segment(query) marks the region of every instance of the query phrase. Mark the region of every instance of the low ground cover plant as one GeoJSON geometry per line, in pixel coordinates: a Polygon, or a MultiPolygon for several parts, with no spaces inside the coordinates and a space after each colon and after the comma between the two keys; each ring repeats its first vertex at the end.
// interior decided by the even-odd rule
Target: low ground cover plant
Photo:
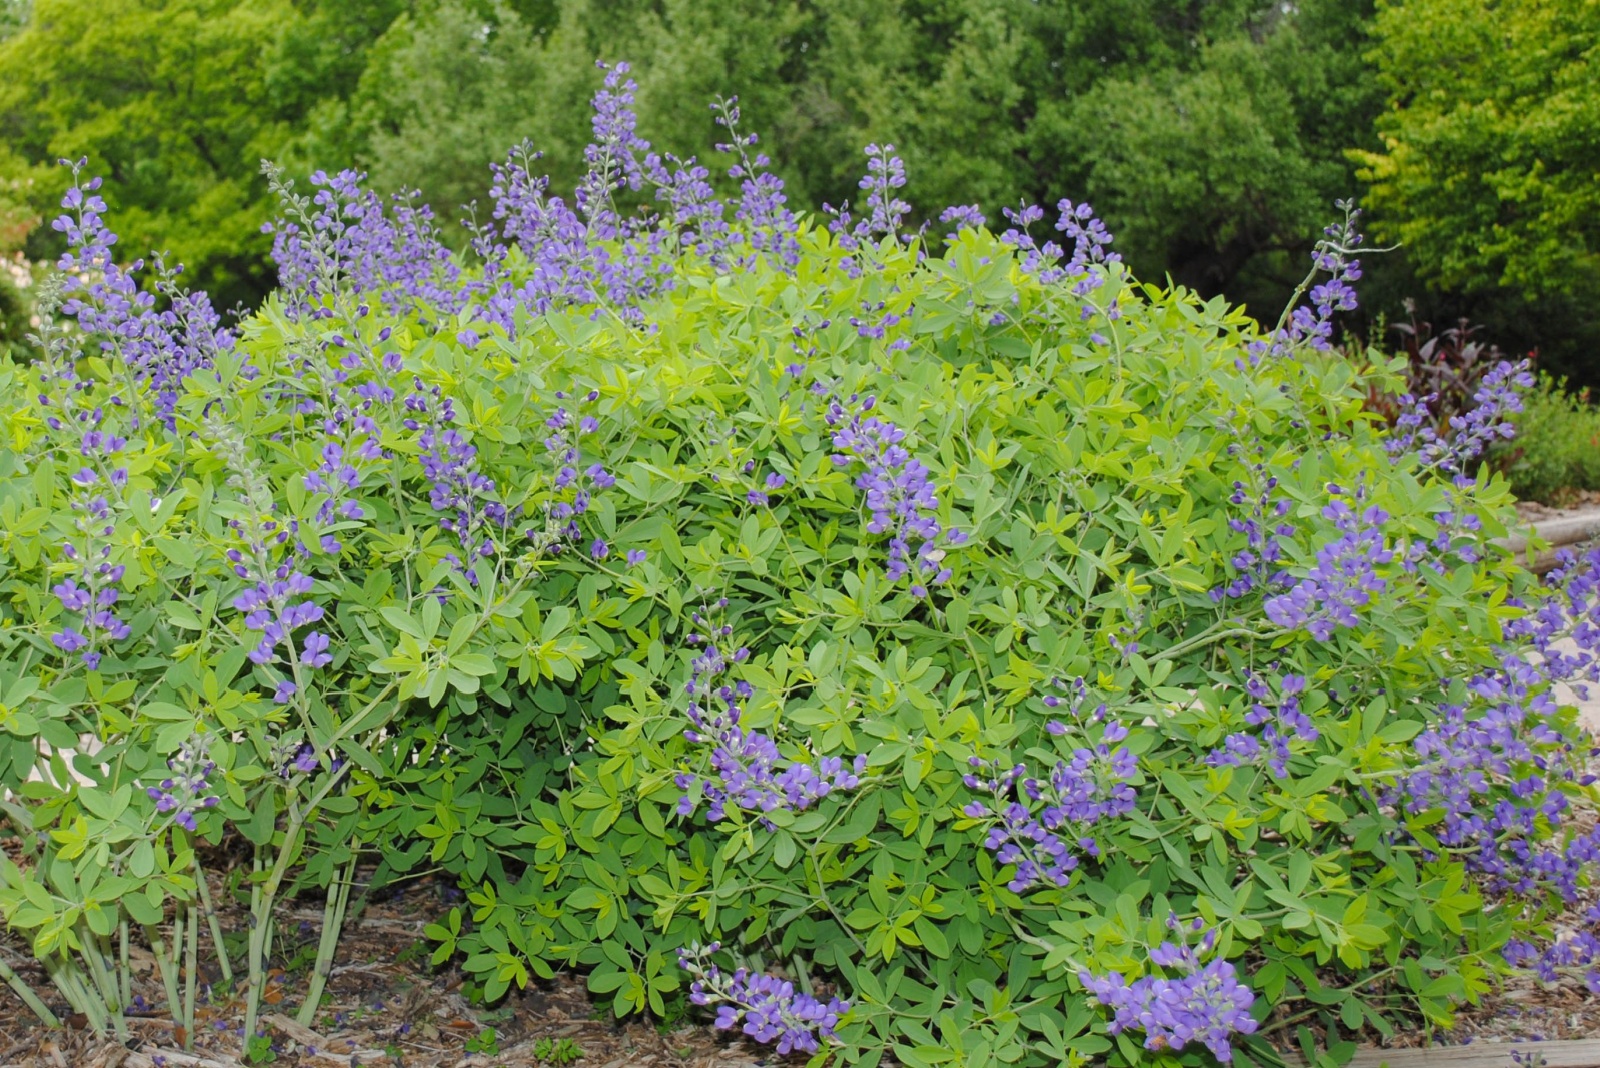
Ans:
{"type": "Polygon", "coordinates": [[[1588,390],[1571,390],[1566,382],[1541,373],[1536,386],[1524,399],[1524,411],[1517,419],[1517,437],[1497,450],[1496,461],[1502,466],[1517,497],[1549,503],[1564,503],[1563,495],[1576,491],[1600,489],[1600,415],[1588,390]]]}
{"type": "MultiPolygon", "coordinates": [[[[615,1013],[696,1014],[789,1052],[868,1065],[1265,1062],[1289,1039],[1337,1061],[1357,1034],[1448,1022],[1511,965],[1595,977],[1593,916],[1570,913],[1592,880],[1597,840],[1574,815],[1592,798],[1585,742],[1552,683],[1594,677],[1596,557],[1572,561],[1545,590],[1494,543],[1512,518],[1506,482],[1477,461],[1517,406],[1526,371],[1501,363],[1479,382],[1480,403],[1441,433],[1409,399],[1394,432],[1363,407],[1370,381],[1328,348],[1334,314],[1353,305],[1355,215],[1328,231],[1297,306],[1270,332],[1223,303],[1137,283],[1086,206],[1018,207],[996,234],[970,207],[947,211],[947,234],[904,232],[904,170],[890,145],[869,147],[861,203],[798,215],[726,101],[728,195],[701,163],[656,153],[635,132],[625,66],[596,98],[589,174],[570,198],[552,193],[525,145],[497,169],[492,213],[466,262],[439,245],[426,209],[366,194],[356,174],[315,175],[308,195],[273,173],[284,211],[271,225],[283,288],[263,310],[230,329],[162,263],[120,266],[86,171],[66,197],[63,315],[35,362],[0,368],[8,450],[0,458],[0,780],[26,855],[0,863],[0,910],[50,971],[48,998],[3,975],[47,1019],[55,999],[106,1031],[124,1032],[130,940],[153,947],[173,1015],[192,1023],[201,946],[242,994],[241,1035],[254,1035],[279,898],[320,887],[328,904],[301,1018],[314,1014],[363,857],[379,882],[444,870],[469,891],[428,933],[490,1000],[569,968],[615,1013]],[[229,962],[199,860],[228,835],[248,842],[249,945],[229,962]]],[[[1372,373],[1399,395],[1399,366],[1372,373]]]]}

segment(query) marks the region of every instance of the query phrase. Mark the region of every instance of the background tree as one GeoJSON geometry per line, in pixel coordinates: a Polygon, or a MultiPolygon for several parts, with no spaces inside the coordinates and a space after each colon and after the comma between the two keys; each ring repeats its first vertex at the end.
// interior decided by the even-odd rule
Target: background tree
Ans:
{"type": "Polygon", "coordinates": [[[104,197],[126,224],[125,240],[132,251],[168,250],[224,303],[258,297],[268,281],[260,225],[265,209],[265,188],[256,176],[260,158],[276,154],[288,131],[267,105],[261,45],[293,11],[281,0],[235,3],[228,0],[38,0],[25,26],[0,44],[0,132],[13,160],[27,166],[35,205],[58,197],[66,178],[54,160],[90,154],[108,177],[104,197]]]}
{"type": "Polygon", "coordinates": [[[1489,9],[1473,0],[1384,0],[1375,21],[1377,69],[1390,99],[1377,122],[1382,148],[1357,154],[1381,235],[1404,242],[1420,278],[1443,294],[1454,294],[1514,344],[1545,344],[1552,364],[1563,370],[1594,373],[1590,353],[1600,338],[1593,309],[1600,303],[1600,75],[1600,6],[1590,0],[1504,0],[1489,9]]]}

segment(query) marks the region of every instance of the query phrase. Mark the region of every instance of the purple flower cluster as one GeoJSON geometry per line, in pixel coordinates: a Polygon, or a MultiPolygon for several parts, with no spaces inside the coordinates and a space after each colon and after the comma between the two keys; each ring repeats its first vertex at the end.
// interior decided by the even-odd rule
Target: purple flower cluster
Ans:
{"type": "Polygon", "coordinates": [[[1347,495],[1335,484],[1327,488],[1333,499],[1322,509],[1322,516],[1332,522],[1340,535],[1318,549],[1315,563],[1306,576],[1282,594],[1268,599],[1263,608],[1271,622],[1289,629],[1306,628],[1316,640],[1326,641],[1338,626],[1353,627],[1359,622],[1358,610],[1369,606],[1374,596],[1388,588],[1388,582],[1377,571],[1395,558],[1381,529],[1390,517],[1376,505],[1363,506],[1365,488],[1358,488],[1351,498],[1355,507],[1340,498],[1347,495]]]}
{"type": "MultiPolygon", "coordinates": [[[[1600,550],[1592,550],[1580,561],[1569,556],[1550,578],[1554,588],[1534,609],[1504,625],[1506,642],[1499,665],[1466,681],[1465,699],[1441,703],[1436,719],[1411,743],[1416,756],[1378,796],[1380,803],[1403,815],[1438,814],[1416,837],[1425,844],[1427,856],[1446,850],[1460,859],[1495,892],[1538,904],[1551,901],[1569,910],[1593,882],[1600,859],[1600,829],[1573,829],[1569,795],[1596,782],[1581,760],[1587,749],[1556,728],[1557,704],[1551,684],[1566,681],[1581,686],[1600,675],[1600,550]]],[[[1527,942],[1508,949],[1508,960],[1532,967],[1575,967],[1586,942],[1579,939],[1564,947],[1559,941],[1540,951],[1527,942]]]]}
{"type": "Polygon", "coordinates": [[[485,277],[491,284],[476,315],[513,333],[518,308],[540,313],[565,305],[608,305],[626,319],[638,320],[640,303],[670,283],[673,251],[704,256],[719,270],[730,270],[757,254],[789,268],[799,261],[798,220],[787,206],[782,182],[768,170],[770,160],[753,150],[758,138],[738,132],[739,111],[733,99],[714,103],[718,123],[728,129],[733,140],[716,148],[737,157],[728,174],[741,183],[741,194],[732,204],[736,226],[728,222],[728,205],[716,196],[708,169],[694,160],[656,153],[637,133],[633,103],[636,89],[627,64],[600,65],[606,75],[593,100],[593,140],[584,152],[589,168],[570,205],[550,193],[548,179],[534,172],[539,155],[528,143],[514,148],[503,165],[495,166],[491,197],[503,242],[485,233],[474,246],[486,262],[485,277]],[[660,216],[623,217],[615,206],[615,194],[648,189],[665,209],[660,216]]]}
{"type": "Polygon", "coordinates": [[[1505,961],[1513,967],[1532,972],[1542,983],[1555,984],[1565,975],[1579,975],[1590,993],[1600,995],[1600,906],[1591,906],[1582,917],[1583,927],[1570,931],[1542,948],[1527,940],[1515,939],[1508,942],[1503,951],[1505,961]]]}
{"type": "MultiPolygon", "coordinates": [[[[547,521],[543,530],[531,528],[526,533],[541,551],[559,552],[564,545],[579,544],[583,536],[579,521],[588,511],[595,497],[615,484],[615,477],[598,461],[584,462],[583,441],[597,433],[600,424],[594,415],[570,412],[562,405],[545,421],[549,433],[545,440],[546,455],[555,469],[549,480],[551,497],[546,506],[547,521]]],[[[609,548],[603,540],[596,539],[588,546],[591,557],[598,560],[609,555],[609,548]]],[[[580,411],[600,399],[598,391],[590,390],[577,402],[580,411]]],[[[570,400],[564,392],[557,392],[555,400],[563,402],[570,400]]]]}
{"type": "Polygon", "coordinates": [[[1441,816],[1426,832],[1439,847],[1459,853],[1469,869],[1484,877],[1494,891],[1531,898],[1549,896],[1571,905],[1600,857],[1600,830],[1568,835],[1564,841],[1559,833],[1571,805],[1564,790],[1590,784],[1594,778],[1573,765],[1573,744],[1548,723],[1558,708],[1549,690],[1548,664],[1532,664],[1518,652],[1507,652],[1500,668],[1474,676],[1466,685],[1471,703],[1442,703],[1437,719],[1411,743],[1417,758],[1378,794],[1381,803],[1411,816],[1436,810],[1441,816]]]}
{"type": "Polygon", "coordinates": [[[1304,345],[1323,352],[1331,348],[1335,314],[1355,310],[1358,305],[1356,292],[1352,284],[1361,278],[1360,262],[1350,257],[1360,248],[1364,237],[1355,229],[1360,213],[1352,202],[1342,201],[1337,205],[1346,213],[1343,221],[1327,227],[1312,253],[1312,271],[1295,295],[1295,300],[1309,287],[1310,305],[1290,304],[1273,333],[1271,342],[1257,341],[1249,346],[1252,365],[1269,352],[1274,356],[1284,356],[1304,345]],[[1312,284],[1319,275],[1327,275],[1323,281],[1312,284]]]}
{"type": "MultiPolygon", "coordinates": [[[[176,285],[182,267],[169,268],[156,256],[153,293],[142,287],[136,277],[145,265],[141,259],[124,268],[115,263],[111,249],[118,237],[105,227],[101,218],[107,207],[97,192],[102,182],[99,177],[81,181],[86,158],[70,164],[74,178],[61,203],[67,212],[53,221],[53,228],[67,237],[68,250],[57,263],[71,283],[62,311],[74,317],[85,334],[98,339],[100,349],[123,369],[134,387],[128,398],[114,397],[114,405],[149,406],[156,418],[170,427],[184,378],[197,371],[211,367],[218,353],[231,349],[234,342],[203,293],[189,294],[176,285]],[[156,311],[156,294],[166,298],[168,308],[156,311]]],[[[142,425],[135,415],[134,429],[142,425]]]]}
{"type": "Polygon", "coordinates": [[[1072,242],[1072,253],[1063,264],[1064,248],[1055,238],[1046,239],[1042,245],[1032,236],[1031,226],[1045,217],[1044,208],[1024,203],[1017,209],[1001,209],[1012,226],[999,239],[1022,253],[1021,267],[1025,272],[1036,275],[1045,285],[1074,278],[1073,292],[1080,297],[1086,296],[1105,283],[1105,266],[1121,261],[1120,254],[1109,251],[1113,238],[1087,204],[1064,199],[1058,203],[1059,216],[1055,229],[1072,242]]]}
{"type": "Polygon", "coordinates": [[[1074,725],[1082,727],[1105,722],[1109,716],[1108,706],[1102,701],[1085,720],[1083,711],[1089,699],[1089,691],[1085,678],[1078,676],[1069,681],[1057,677],[1050,680],[1049,689],[1054,692],[1047,692],[1041,696],[1042,703],[1056,718],[1047,723],[1047,729],[1052,735],[1061,736],[1069,732],[1068,719],[1074,725]]]}
{"type": "MultiPolygon", "coordinates": [[[[261,634],[259,641],[248,653],[249,660],[264,667],[277,661],[279,646],[287,646],[289,660],[296,661],[292,637],[295,630],[323,619],[323,608],[307,598],[312,590],[312,580],[289,563],[280,564],[269,578],[259,578],[240,559],[235,567],[256,581],[232,600],[233,608],[245,614],[244,622],[247,629],[261,634]]],[[[307,634],[297,661],[308,668],[317,668],[331,662],[328,636],[314,630],[307,634]]]]}
{"type": "Polygon", "coordinates": [[[208,793],[209,788],[208,777],[215,769],[215,764],[207,759],[205,743],[196,740],[184,745],[176,755],[167,762],[170,775],[157,784],[146,788],[146,795],[156,802],[156,813],[165,816],[171,816],[174,822],[191,832],[197,829],[196,813],[218,805],[218,798],[208,793]]]}
{"type": "Polygon", "coordinates": [[[749,659],[749,648],[734,646],[732,624],[715,622],[719,612],[729,605],[725,597],[711,610],[693,613],[693,622],[707,631],[687,634],[686,642],[700,650],[692,661],[690,678],[686,686],[688,726],[683,737],[702,753],[709,770],[703,774],[686,771],[676,775],[675,784],[684,791],[677,805],[678,815],[691,816],[695,809],[697,788],[709,803],[708,815],[714,820],[724,819],[730,806],[756,815],[768,830],[774,826],[764,815],[781,808],[801,812],[832,793],[857,788],[866,766],[866,755],[858,755],[850,766],[837,757],[823,757],[814,763],[784,759],[771,737],[742,727],[743,705],[755,692],[748,681],[734,677],[735,668],[749,659]]]}
{"type": "Polygon", "coordinates": [[[716,1027],[725,1030],[739,1029],[760,1043],[776,1043],[779,1056],[797,1051],[814,1054],[820,1050],[820,1041],[835,1040],[838,1023],[851,1009],[850,1002],[834,997],[825,1001],[797,991],[792,982],[740,967],[729,977],[710,959],[720,948],[719,942],[703,947],[693,945],[679,952],[678,965],[692,976],[689,998],[695,1006],[717,1006],[716,1027]]]}
{"type": "MultiPolygon", "coordinates": [[[[52,644],[66,654],[79,653],[85,666],[92,670],[99,667],[106,643],[127,639],[131,628],[116,612],[125,565],[111,563],[111,546],[102,542],[114,533],[115,525],[110,505],[105,496],[96,493],[80,494],[72,501],[78,528],[84,540],[82,548],[70,541],[63,544],[61,553],[76,572],[54,586],[52,592],[64,610],[80,616],[76,626],[66,624],[51,636],[52,644]]],[[[94,473],[86,469],[73,476],[74,486],[82,490],[93,486],[94,473]]]]}
{"type": "Polygon", "coordinates": [[[1223,958],[1201,963],[1215,947],[1216,931],[1206,931],[1197,947],[1188,945],[1187,936],[1204,928],[1198,917],[1186,929],[1172,916],[1167,926],[1179,935],[1179,942],[1165,942],[1150,951],[1150,963],[1176,976],[1150,975],[1129,982],[1117,971],[1100,978],[1084,969],[1077,978],[1095,999],[1113,1010],[1112,1035],[1131,1029],[1145,1032],[1144,1048],[1157,1051],[1178,1051],[1194,1041],[1206,1046],[1221,1063],[1232,1061],[1231,1039],[1234,1034],[1252,1034],[1258,1023],[1249,1013],[1255,999],[1253,992],[1240,983],[1234,966],[1223,958]]]}
{"type": "MultiPolygon", "coordinates": [[[[1421,761],[1401,774],[1379,800],[1404,813],[1438,812],[1439,818],[1426,831],[1433,844],[1457,854],[1495,890],[1539,906],[1551,902],[1570,916],[1600,871],[1600,828],[1575,828],[1569,795],[1597,782],[1584,760],[1597,755],[1593,745],[1564,735],[1556,726],[1557,705],[1551,684],[1566,681],[1581,693],[1600,677],[1600,549],[1590,549],[1580,557],[1567,553],[1549,577],[1550,591],[1526,615],[1506,622],[1500,666],[1471,678],[1466,687],[1468,701],[1442,705],[1440,717],[1412,743],[1421,761]]],[[[1564,974],[1580,974],[1591,989],[1600,992],[1600,908],[1590,907],[1580,924],[1541,946],[1527,939],[1512,940],[1504,950],[1506,961],[1550,983],[1564,974]]]]}
{"type": "Polygon", "coordinates": [[[1301,695],[1305,692],[1306,680],[1303,676],[1288,674],[1280,675],[1273,686],[1261,677],[1247,670],[1245,688],[1250,703],[1243,719],[1249,726],[1260,728],[1258,733],[1239,732],[1228,735],[1222,747],[1210,753],[1206,761],[1212,767],[1253,765],[1264,756],[1273,776],[1280,779],[1287,777],[1292,742],[1313,743],[1320,737],[1320,733],[1302,709],[1301,695]]]}
{"type": "Polygon", "coordinates": [[[1514,438],[1516,430],[1510,418],[1523,410],[1520,392],[1535,385],[1528,360],[1517,362],[1501,361],[1483,375],[1473,395],[1474,406],[1464,414],[1451,416],[1448,422],[1450,433],[1443,437],[1434,427],[1434,418],[1429,407],[1438,399],[1436,394],[1420,397],[1405,393],[1399,400],[1401,411],[1384,446],[1395,463],[1414,453],[1424,468],[1435,467],[1447,473],[1459,473],[1493,443],[1514,438]]]}
{"type": "Polygon", "coordinates": [[[439,236],[430,208],[414,204],[415,194],[396,194],[388,212],[378,195],[361,187],[365,174],[348,169],[331,176],[319,170],[309,177],[315,194],[309,199],[295,192],[278,167],[268,164],[263,168],[285,214],[261,229],[273,235],[273,253],[290,314],[323,320],[335,318],[337,297],[374,296],[392,310],[403,313],[423,308],[442,316],[460,311],[476,287],[462,284],[460,266],[439,236]]]}
{"type": "Polygon", "coordinates": [[[1249,515],[1229,517],[1228,524],[1231,531],[1245,535],[1246,545],[1228,560],[1235,577],[1226,584],[1208,591],[1212,601],[1219,603],[1228,598],[1241,598],[1256,589],[1269,589],[1287,582],[1287,574],[1282,565],[1283,548],[1281,539],[1292,537],[1297,528],[1286,520],[1293,503],[1285,498],[1274,499],[1278,483],[1276,476],[1266,475],[1265,463],[1258,462],[1248,466],[1248,482],[1240,480],[1233,481],[1229,502],[1236,507],[1250,506],[1249,515]]]}
{"type": "Polygon", "coordinates": [[[494,481],[478,469],[477,448],[453,425],[456,415],[453,399],[436,386],[428,389],[418,377],[404,401],[406,416],[401,423],[406,429],[418,432],[419,464],[429,484],[431,508],[444,514],[440,521],[441,529],[453,536],[461,552],[448,554],[446,558],[473,587],[479,584],[478,563],[495,556],[500,546],[496,539],[516,517],[501,503],[494,481]]]}
{"type": "Polygon", "coordinates": [[[731,142],[716,145],[718,152],[735,155],[738,160],[729,167],[728,175],[741,183],[741,194],[735,206],[735,217],[743,228],[741,237],[754,254],[767,256],[772,264],[791,270],[799,263],[800,251],[797,238],[798,218],[788,206],[782,180],[770,171],[771,161],[765,154],[750,151],[759,143],[755,133],[741,134],[738,129],[740,114],[735,97],[713,103],[717,123],[728,130],[731,142]]]}
{"type": "Polygon", "coordinates": [[[1467,510],[1468,504],[1458,492],[1471,484],[1471,479],[1456,475],[1457,491],[1446,490],[1445,495],[1449,508],[1432,516],[1438,530],[1432,538],[1417,540],[1407,547],[1403,567],[1413,573],[1419,565],[1424,565],[1437,574],[1444,574],[1453,563],[1475,563],[1481,558],[1480,545],[1483,524],[1479,516],[1467,510]]]}
{"type": "MultiPolygon", "coordinates": [[[[357,398],[354,409],[337,402],[321,423],[321,442],[317,452],[317,464],[302,477],[307,492],[324,495],[315,514],[318,524],[330,524],[339,520],[361,520],[366,511],[353,496],[360,490],[365,472],[374,466],[393,459],[381,446],[381,430],[370,411],[376,403],[393,399],[393,388],[366,381],[350,391],[357,398]]],[[[335,554],[343,547],[332,535],[324,535],[321,549],[335,554]]]]}
{"type": "Polygon", "coordinates": [[[959,546],[967,540],[962,531],[944,528],[936,517],[940,504],[928,470],[905,446],[906,432],[894,423],[869,414],[876,405],[875,397],[866,397],[856,408],[857,398],[852,396],[848,406],[835,398],[824,416],[832,430],[833,464],[844,469],[860,463],[865,468],[854,482],[865,494],[871,517],[866,526],[867,533],[889,535],[889,549],[886,576],[893,583],[915,573],[910,590],[915,597],[926,597],[930,585],[944,584],[953,573],[943,562],[947,546],[959,546]]]}
{"type": "Polygon", "coordinates": [[[865,206],[867,214],[854,227],[853,236],[863,240],[875,237],[897,237],[910,208],[909,204],[899,198],[896,192],[907,184],[904,162],[897,156],[894,144],[869,144],[864,151],[868,161],[867,174],[859,181],[859,186],[866,194],[865,206]]]}
{"type": "Polygon", "coordinates": [[[516,311],[523,307],[538,315],[565,304],[597,302],[595,280],[600,270],[583,221],[562,198],[548,195],[549,179],[533,172],[540,156],[526,141],[512,149],[504,164],[492,165],[494,180],[489,193],[494,204],[493,214],[509,247],[483,234],[477,248],[486,261],[484,277],[497,285],[476,313],[484,321],[497,324],[514,336],[516,311]],[[510,249],[516,249],[527,266],[511,262],[510,249]]]}
{"type": "MultiPolygon", "coordinates": [[[[1138,771],[1138,760],[1127,746],[1118,746],[1130,733],[1124,724],[1107,722],[1097,744],[1075,748],[1068,759],[1058,760],[1045,783],[1027,776],[1026,765],[1002,766],[975,756],[968,760],[972,771],[963,777],[967,787],[990,795],[991,801],[973,800],[962,811],[966,817],[989,825],[984,844],[1001,864],[1016,866],[1008,887],[1019,894],[1041,883],[1065,888],[1080,863],[1079,853],[1098,858],[1101,850],[1090,830],[1102,821],[1126,815],[1135,807],[1136,795],[1130,783],[1138,771]]],[[[1067,698],[1068,714],[1078,715],[1087,689],[1080,678],[1067,698]]],[[[1075,729],[1058,719],[1046,725],[1051,735],[1062,736],[1075,729]]],[[[1051,694],[1044,699],[1047,707],[1059,707],[1061,699],[1051,694]]],[[[1089,722],[1102,722],[1106,715],[1103,704],[1089,722]]]]}
{"type": "Polygon", "coordinates": [[[943,210],[939,217],[940,223],[948,225],[953,224],[955,229],[945,235],[947,241],[954,242],[959,236],[960,231],[968,229],[979,230],[986,225],[987,221],[980,207],[975,205],[953,205],[943,210]]]}

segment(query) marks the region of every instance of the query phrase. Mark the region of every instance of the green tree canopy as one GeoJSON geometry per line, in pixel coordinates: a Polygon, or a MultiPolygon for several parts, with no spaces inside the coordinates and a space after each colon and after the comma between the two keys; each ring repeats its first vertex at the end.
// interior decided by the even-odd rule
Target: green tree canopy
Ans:
{"type": "Polygon", "coordinates": [[[1507,289],[1531,297],[1594,295],[1600,271],[1600,5],[1593,0],[1504,0],[1491,7],[1467,0],[1384,0],[1376,22],[1377,64],[1390,101],[1378,122],[1383,148],[1359,154],[1382,233],[1407,244],[1420,275],[1444,288],[1468,292],[1507,289]]]}
{"type": "Polygon", "coordinates": [[[42,209],[66,183],[54,160],[89,155],[108,179],[103,195],[124,222],[130,252],[167,251],[187,264],[198,280],[227,300],[250,298],[265,285],[264,246],[259,230],[265,189],[255,176],[261,157],[274,155],[287,132],[266,106],[262,43],[290,13],[282,1],[179,0],[127,3],[104,0],[39,0],[25,28],[0,43],[0,130],[12,153],[32,170],[42,209]]]}
{"type": "Polygon", "coordinates": [[[1600,379],[1595,353],[1600,340],[1600,119],[1600,4],[1592,0],[1505,0],[1493,5],[1457,0],[1385,0],[1374,22],[1375,58],[1389,102],[1375,124],[1383,143],[1374,150],[1356,153],[1379,236],[1403,243],[1406,259],[1431,291],[1429,302],[1486,323],[1490,335],[1508,349],[1539,349],[1545,367],[1591,385],[1600,379]]]}

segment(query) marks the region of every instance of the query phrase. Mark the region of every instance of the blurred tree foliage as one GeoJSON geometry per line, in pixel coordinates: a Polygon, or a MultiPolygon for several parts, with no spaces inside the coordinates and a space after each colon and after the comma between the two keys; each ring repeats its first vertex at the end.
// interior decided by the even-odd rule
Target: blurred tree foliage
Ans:
{"type": "MultiPolygon", "coordinates": [[[[271,210],[256,165],[266,156],[296,172],[357,165],[384,191],[419,190],[459,242],[467,204],[486,218],[490,163],[524,137],[543,150],[558,189],[578,174],[597,59],[630,59],[638,73],[641,132],[652,141],[716,166],[710,99],[734,94],[799,206],[855,199],[865,143],[892,141],[907,160],[911,199],[927,219],[949,204],[978,202],[996,225],[1003,206],[1068,197],[1093,202],[1136,270],[1274,313],[1303,270],[1303,258],[1338,197],[1362,193],[1357,167],[1371,176],[1384,230],[1409,248],[1380,267],[1376,291],[1393,304],[1427,283],[1450,314],[1505,307],[1506,292],[1550,292],[1575,307],[1569,280],[1594,274],[1596,111],[1594,85],[1580,84],[1595,20],[1593,0],[1505,0],[1487,20],[1477,0],[1342,0],[90,0],[0,0],[0,75],[0,175],[40,219],[62,185],[53,160],[87,153],[110,178],[106,191],[135,248],[166,247],[228,302],[257,300],[272,284],[258,223],[271,210]],[[1495,49],[1514,46],[1527,61],[1494,62],[1495,49]]],[[[29,246],[35,256],[52,252],[53,234],[38,227],[29,246]]]]}
{"type": "Polygon", "coordinates": [[[1384,0],[1375,20],[1377,70],[1390,104],[1376,122],[1382,147],[1357,153],[1380,235],[1405,243],[1418,276],[1438,290],[1467,298],[1505,343],[1546,346],[1549,365],[1595,380],[1594,348],[1600,345],[1600,125],[1600,2],[1589,0],[1413,0],[1384,0]]]}

